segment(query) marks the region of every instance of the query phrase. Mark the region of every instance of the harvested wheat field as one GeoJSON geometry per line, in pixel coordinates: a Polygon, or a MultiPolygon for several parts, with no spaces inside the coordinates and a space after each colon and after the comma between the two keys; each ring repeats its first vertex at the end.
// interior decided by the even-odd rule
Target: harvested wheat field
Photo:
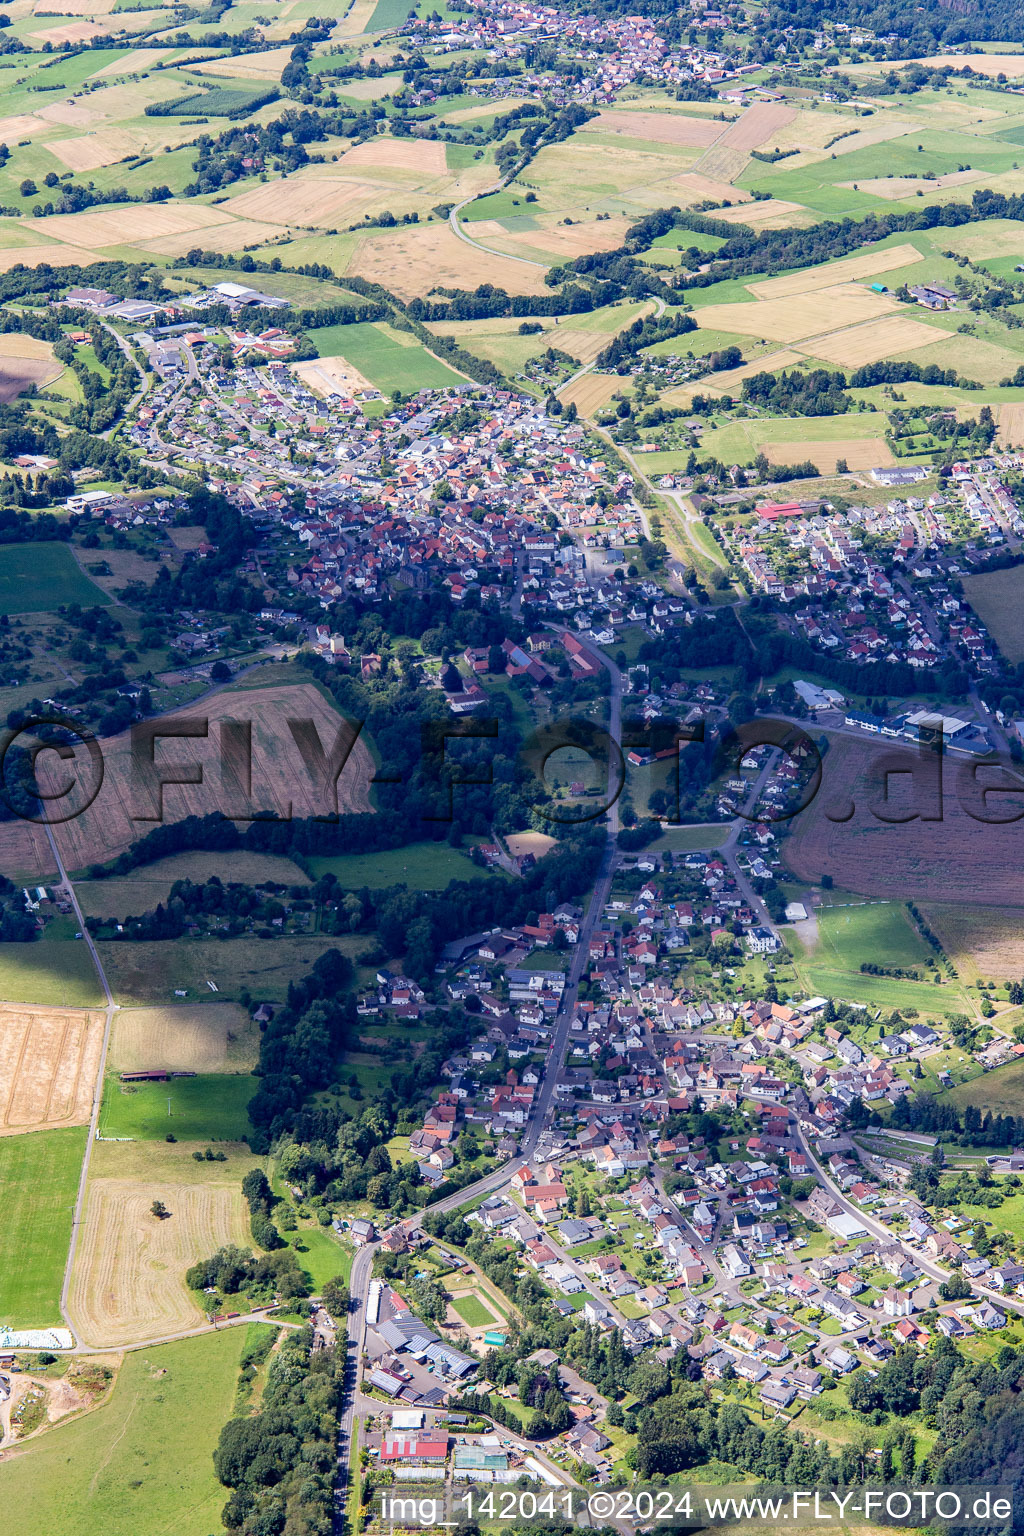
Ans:
{"type": "Polygon", "coordinates": [[[383,281],[404,300],[423,295],[439,285],[472,289],[485,281],[514,294],[536,294],[546,291],[544,268],[468,247],[446,224],[426,227],[407,226],[380,236],[368,236],[360,242],[346,269],[348,274],[361,276],[371,281],[383,281]]]}
{"type": "Polygon", "coordinates": [[[42,387],[54,381],[63,371],[63,365],[55,358],[51,344],[38,338],[17,333],[0,334],[0,402],[7,403],[31,384],[42,387]]]}
{"type": "Polygon", "coordinates": [[[607,346],[614,333],[606,333],[565,328],[560,326],[550,339],[552,345],[557,344],[558,349],[577,359],[581,364],[593,362],[601,351],[607,346]]]}
{"type": "Polygon", "coordinates": [[[621,216],[606,220],[585,222],[577,220],[570,226],[556,225],[521,231],[508,231],[495,219],[464,224],[465,231],[470,237],[493,246],[497,251],[515,255],[531,252],[550,256],[557,261],[570,261],[581,255],[619,248],[626,230],[632,221],[621,216]]]}
{"type": "Polygon", "coordinates": [[[140,138],[124,130],[116,129],[104,129],[79,137],[75,137],[48,143],[45,148],[67,168],[75,172],[85,172],[116,163],[125,158],[139,153],[144,146],[140,138]]]}
{"type": "Polygon", "coordinates": [[[333,173],[346,175],[353,171],[359,174],[375,173],[390,180],[396,171],[410,172],[417,182],[447,176],[446,146],[443,142],[431,140],[378,137],[348,149],[340,158],[333,173]]]}
{"type": "Polygon", "coordinates": [[[41,123],[39,117],[29,114],[22,114],[5,118],[0,118],[0,141],[10,144],[39,132],[45,125],[41,123]]]}
{"type": "Polygon", "coordinates": [[[777,341],[792,346],[805,337],[815,337],[862,322],[883,317],[896,307],[894,301],[853,284],[841,284],[837,286],[792,296],[768,299],[756,303],[711,305],[698,310],[695,316],[701,328],[733,332],[777,341]]]}
{"type": "Polygon", "coordinates": [[[1002,402],[992,406],[997,425],[996,444],[1002,448],[1009,448],[1024,444],[1024,403],[1002,402]]]}
{"type": "Polygon", "coordinates": [[[580,415],[591,416],[607,404],[617,390],[623,387],[625,381],[617,375],[590,373],[578,379],[559,392],[559,399],[563,404],[574,403],[580,415]]]}
{"type": "Polygon", "coordinates": [[[159,1069],[174,1071],[222,1072],[228,1069],[239,1070],[254,1066],[258,1052],[258,1037],[246,1011],[232,1002],[143,1008],[124,1008],[115,1013],[109,1051],[109,1064],[113,1070],[126,1072],[159,1069]]]}
{"type": "Polygon", "coordinates": [[[375,183],[351,179],[293,176],[252,188],[230,201],[231,212],[251,219],[321,228],[334,228],[340,223],[357,219],[367,209],[389,193],[375,183]]]}
{"type": "Polygon", "coordinates": [[[95,248],[142,239],[148,240],[200,230],[228,222],[231,216],[220,209],[193,203],[168,202],[143,206],[115,205],[74,214],[56,215],[36,221],[44,235],[73,244],[95,248]]]}
{"type": "Polygon", "coordinates": [[[972,72],[992,78],[1003,73],[1009,79],[1017,79],[1024,75],[1024,53],[1001,54],[993,53],[967,55],[948,54],[932,56],[917,62],[925,69],[947,67],[954,69],[970,68],[972,72]]]}
{"type": "Polygon", "coordinates": [[[110,25],[102,26],[92,21],[84,20],[62,26],[34,31],[29,35],[44,44],[49,44],[58,49],[63,44],[91,43],[94,38],[110,35],[110,25]]]}
{"type": "Polygon", "coordinates": [[[781,103],[754,103],[725,130],[718,142],[720,146],[746,153],[763,145],[776,133],[797,118],[796,109],[781,103]]]}
{"type": "Polygon", "coordinates": [[[789,297],[822,288],[828,288],[868,278],[875,280],[884,273],[910,265],[923,259],[916,246],[906,243],[866,255],[849,257],[822,266],[748,284],[749,291],[761,300],[789,297]]]}
{"type": "Polygon", "coordinates": [[[605,110],[585,125],[588,133],[599,132],[656,142],[689,147],[709,146],[722,136],[723,129],[722,123],[708,119],[690,118],[674,113],[649,111],[605,110]]]}
{"type": "Polygon", "coordinates": [[[745,169],[749,162],[749,156],[747,152],[719,141],[701,156],[694,166],[693,174],[709,179],[731,189],[725,196],[730,196],[733,190],[732,183],[745,169]]]}
{"type": "MultiPolygon", "coordinates": [[[[280,237],[283,232],[281,225],[242,219],[235,219],[202,231],[202,244],[204,249],[216,252],[233,253],[280,237]]],[[[140,251],[170,256],[183,255],[197,243],[193,232],[183,232],[179,234],[152,239],[136,239],[132,244],[140,251]]]]}
{"type": "Polygon", "coordinates": [[[706,201],[721,202],[725,200],[747,204],[753,201],[751,194],[742,189],[733,187],[729,182],[717,179],[710,175],[693,171],[681,174],[672,178],[669,185],[673,190],[673,199],[686,206],[706,201]]]}
{"type": "Polygon", "coordinates": [[[332,36],[336,38],[348,38],[361,35],[366,32],[377,5],[377,0],[354,0],[347,12],[334,29],[332,36]]]}
{"type": "Polygon", "coordinates": [[[248,1245],[250,1241],[237,1169],[232,1185],[176,1183],[166,1177],[96,1178],[90,1180],[68,1301],[68,1313],[82,1340],[95,1347],[113,1346],[184,1331],[204,1320],[185,1285],[185,1274],[190,1265],[228,1244],[248,1245]],[[170,1214],[162,1220],[151,1213],[152,1201],[161,1200],[170,1214]]]}
{"type": "MultiPolygon", "coordinates": [[[[125,74],[139,74],[148,70],[171,52],[170,48],[152,47],[150,48],[133,48],[130,54],[124,58],[108,62],[94,72],[90,79],[97,79],[125,74]]],[[[91,4],[91,0],[84,0],[84,4],[91,4]]]]}
{"type": "Polygon", "coordinates": [[[309,360],[291,365],[292,371],[310,388],[323,397],[334,393],[349,395],[359,392],[375,392],[374,386],[343,357],[338,356],[309,360]]]}
{"type": "Polygon", "coordinates": [[[823,474],[834,474],[839,460],[845,460],[850,470],[867,470],[875,467],[892,466],[897,462],[885,441],[879,437],[866,439],[778,442],[764,445],[764,451],[770,462],[776,465],[801,463],[809,458],[823,474]]]}
{"type": "MultiPolygon", "coordinates": [[[[201,770],[202,782],[164,787],[162,798],[162,820],[175,821],[189,814],[204,815],[220,811],[245,816],[258,809],[273,810],[283,817],[320,815],[332,809],[322,774],[310,774],[286,724],[289,719],[313,721],[325,753],[331,752],[342,719],[311,684],[287,685],[222,692],[205,701],[202,709],[161,719],[162,728],[175,723],[200,730],[206,722],[209,734],[159,740],[154,747],[156,763],[167,777],[201,770]],[[223,783],[220,764],[221,722],[234,720],[251,724],[252,798],[247,807],[242,783],[223,783]]],[[[156,796],[132,770],[128,733],[102,742],[105,771],[100,791],[88,809],[56,830],[57,839],[69,870],[109,860],[155,824],[161,813],[156,796]]],[[[369,811],[369,783],[374,770],[368,746],[357,740],[338,780],[338,809],[344,811],[369,811]]]]}
{"type": "Polygon", "coordinates": [[[278,47],[258,52],[209,60],[190,66],[189,73],[245,80],[280,79],[284,67],[290,62],[292,49],[283,45],[278,47]]]}
{"type": "MultiPolygon", "coordinates": [[[[444,113],[443,120],[446,124],[461,124],[475,121],[478,117],[494,115],[495,103],[488,100],[481,100],[475,105],[444,113]]],[[[501,106],[503,112],[507,112],[524,105],[530,99],[522,96],[502,97],[501,106]]],[[[351,82],[345,82],[348,87],[351,82]]]]}
{"type": "Polygon", "coordinates": [[[93,16],[108,15],[114,10],[117,0],[33,0],[31,10],[34,15],[47,17],[62,16],[93,16]]]}
{"type": "Polygon", "coordinates": [[[839,183],[845,188],[858,190],[883,199],[893,201],[913,196],[920,192],[927,195],[946,187],[963,185],[981,179],[984,172],[969,169],[961,171],[951,172],[929,178],[897,177],[882,177],[856,182],[839,183]]]}
{"type": "Polygon", "coordinates": [[[19,1004],[0,1004],[0,1135],[88,1123],[101,1054],[105,1022],[103,1013],[80,1009],[32,1008],[19,1004]]]}
{"type": "Polygon", "coordinates": [[[20,263],[28,267],[46,264],[57,266],[66,265],[87,266],[103,259],[97,252],[70,245],[55,242],[50,244],[41,244],[0,250],[0,271],[5,271],[20,263]]]}
{"type": "MultiPolygon", "coordinates": [[[[1024,820],[988,826],[971,817],[961,805],[958,793],[976,794],[964,781],[965,765],[944,757],[942,820],[880,821],[875,810],[906,815],[921,807],[932,814],[931,777],[922,777],[916,802],[913,778],[908,771],[889,775],[889,806],[882,801],[881,768],[895,757],[908,768],[918,760],[913,744],[862,743],[847,737],[834,737],[824,761],[822,787],[810,807],[793,819],[793,831],[783,844],[783,860],[799,879],[818,884],[823,875],[831,875],[836,885],[863,895],[898,900],[929,901],[939,889],[951,903],[969,903],[986,908],[1020,909],[1024,904],[1019,868],[1024,851],[1024,820]]],[[[999,795],[998,813],[1006,816],[1024,811],[1023,793],[999,795]]],[[[975,802],[977,812],[992,815],[992,800],[985,811],[975,802]]]]}
{"type": "Polygon", "coordinates": [[[1024,973],[1024,928],[1019,911],[975,910],[968,906],[921,905],[922,916],[939,939],[962,979],[969,984],[979,980],[1018,980],[1024,973]]]}
{"type": "Polygon", "coordinates": [[[740,223],[748,225],[762,224],[774,219],[785,219],[789,222],[795,214],[802,214],[807,211],[804,205],[777,199],[767,199],[747,203],[738,208],[732,208],[718,211],[716,216],[728,223],[740,223]]]}
{"type": "Polygon", "coordinates": [[[937,328],[897,315],[870,323],[836,331],[827,337],[811,339],[802,350],[824,361],[851,368],[856,368],[894,355],[930,346],[944,338],[944,333],[937,328]]]}
{"type": "Polygon", "coordinates": [[[36,116],[48,123],[54,123],[74,127],[85,127],[97,121],[100,115],[89,109],[70,102],[60,101],[38,109],[36,116]]]}

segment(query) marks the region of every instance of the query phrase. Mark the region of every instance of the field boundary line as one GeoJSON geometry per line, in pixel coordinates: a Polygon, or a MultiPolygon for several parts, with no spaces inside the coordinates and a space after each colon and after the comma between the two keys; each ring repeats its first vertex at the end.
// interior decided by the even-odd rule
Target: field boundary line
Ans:
{"type": "Polygon", "coordinates": [[[83,1342],[68,1315],[68,1298],[82,1221],[92,1149],[98,1134],[99,1117],[105,1078],[105,1071],[114,1014],[117,1007],[97,950],[71,879],[65,867],[51,826],[47,822],[45,830],[56,865],[59,881],[68,892],[84,941],[87,945],[105,997],[105,1024],[93,1090],[93,1101],[74,1208],[66,1262],[59,1302],[61,1315],[79,1345],[83,1342]]]}

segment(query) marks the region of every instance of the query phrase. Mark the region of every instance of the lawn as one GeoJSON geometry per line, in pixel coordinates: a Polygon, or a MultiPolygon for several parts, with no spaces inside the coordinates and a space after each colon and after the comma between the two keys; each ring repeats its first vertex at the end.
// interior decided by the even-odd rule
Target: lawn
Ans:
{"type": "Polygon", "coordinates": [[[87,1136],[87,1129],[77,1127],[0,1138],[0,1209],[4,1214],[4,1242],[10,1261],[0,1265],[0,1323],[16,1327],[38,1327],[59,1323],[61,1288],[71,1229],[71,1218],[87,1136]]]}
{"type": "Polygon", "coordinates": [[[76,1536],[142,1536],[142,1532],[181,1536],[218,1529],[226,1492],[214,1475],[212,1457],[221,1428],[233,1412],[241,1353],[251,1335],[251,1325],[128,1354],[108,1400],[93,1412],[49,1432],[4,1465],[5,1507],[18,1510],[19,1536],[49,1536],[56,1530],[74,1531],[76,1536]]]}
{"type": "Polygon", "coordinates": [[[473,864],[467,854],[451,847],[445,842],[422,842],[372,854],[356,854],[310,858],[309,864],[315,879],[332,873],[342,885],[351,889],[382,889],[401,882],[416,890],[442,890],[453,880],[466,880],[484,876],[487,872],[473,864]]]}
{"type": "Polygon", "coordinates": [[[62,604],[78,603],[85,606],[108,605],[111,599],[80,571],[67,545],[61,542],[42,542],[0,545],[0,613],[17,614],[52,611],[62,604]]]}
{"type": "Polygon", "coordinates": [[[482,1327],[495,1325],[495,1317],[476,1295],[464,1295],[452,1298],[452,1307],[469,1327],[482,1327]]]}
{"type": "Polygon", "coordinates": [[[318,1227],[303,1227],[296,1231],[281,1233],[285,1241],[296,1252],[301,1266],[310,1276],[315,1292],[319,1292],[327,1280],[340,1276],[347,1285],[351,1273],[353,1254],[350,1248],[342,1247],[330,1231],[318,1227]]]}
{"type": "Polygon", "coordinates": [[[721,847],[731,830],[728,823],[719,825],[684,825],[666,828],[662,836],[648,846],[647,851],[659,854],[669,851],[681,854],[713,850],[721,847]]]}
{"type": "Polygon", "coordinates": [[[431,354],[408,332],[400,332],[385,323],[360,322],[353,324],[324,327],[310,333],[320,357],[341,356],[379,390],[389,394],[398,389],[406,393],[432,388],[445,388],[465,383],[464,376],[456,373],[442,361],[431,354]]]}
{"type": "Polygon", "coordinates": [[[260,1084],[251,1074],[210,1074],[189,1078],[176,1078],[166,1082],[135,1083],[126,1092],[115,1075],[109,1074],[106,1081],[99,1128],[101,1135],[108,1138],[161,1139],[172,1133],[178,1140],[244,1140],[251,1129],[246,1106],[260,1084]]]}

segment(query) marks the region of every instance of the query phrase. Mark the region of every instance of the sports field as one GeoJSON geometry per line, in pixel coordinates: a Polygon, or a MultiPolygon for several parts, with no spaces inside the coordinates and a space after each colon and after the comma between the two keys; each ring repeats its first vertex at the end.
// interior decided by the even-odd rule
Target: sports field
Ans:
{"type": "Polygon", "coordinates": [[[66,543],[41,541],[27,544],[7,544],[0,546],[0,612],[12,615],[51,611],[62,605],[73,603],[84,605],[107,605],[111,599],[79,569],[66,543]]]}
{"type": "Polygon", "coordinates": [[[471,1328],[488,1327],[501,1323],[501,1318],[487,1307],[477,1294],[469,1294],[453,1296],[451,1305],[460,1318],[471,1328]]]}
{"type": "Polygon", "coordinates": [[[71,1231],[71,1219],[86,1142],[86,1128],[41,1131],[0,1140],[0,1209],[3,1213],[5,1262],[0,1263],[0,1324],[29,1328],[61,1323],[60,1294],[71,1231]]]}
{"type": "Polygon", "coordinates": [[[168,1536],[193,1536],[218,1529],[226,1492],[213,1473],[212,1455],[222,1426],[232,1414],[240,1358],[253,1324],[126,1355],[109,1398],[99,1408],[46,1434],[3,1463],[4,1498],[8,1511],[17,1507],[19,1536],[52,1536],[56,1530],[74,1531],[76,1536],[139,1536],[158,1531],[168,1536]]]}
{"type": "Polygon", "coordinates": [[[179,1140],[242,1140],[250,1129],[246,1106],[258,1087],[258,1080],[247,1073],[205,1073],[201,1076],[171,1079],[167,1082],[144,1082],[122,1085],[116,1075],[108,1073],[100,1117],[100,1135],[112,1138],[162,1139],[171,1133],[179,1140]]]}

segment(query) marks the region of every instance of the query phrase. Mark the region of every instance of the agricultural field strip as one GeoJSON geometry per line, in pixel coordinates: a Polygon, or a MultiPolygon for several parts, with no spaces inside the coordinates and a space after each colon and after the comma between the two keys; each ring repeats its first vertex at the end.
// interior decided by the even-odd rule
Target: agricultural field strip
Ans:
{"type": "Polygon", "coordinates": [[[22,1005],[4,1005],[0,1010],[0,1136],[36,1129],[87,1122],[98,1068],[104,1028],[103,1015],[85,1010],[32,1008],[22,1005]]]}

